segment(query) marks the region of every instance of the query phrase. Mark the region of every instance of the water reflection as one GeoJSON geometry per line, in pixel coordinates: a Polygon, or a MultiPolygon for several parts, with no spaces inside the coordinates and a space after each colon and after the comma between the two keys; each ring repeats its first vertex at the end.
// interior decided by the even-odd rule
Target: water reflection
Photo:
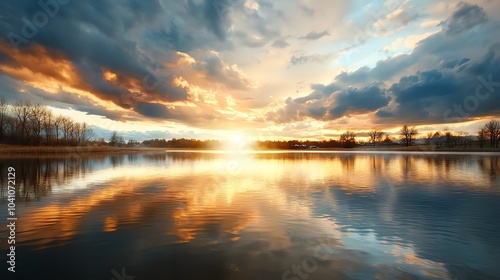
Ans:
{"type": "MultiPolygon", "coordinates": [[[[61,262],[88,261],[83,255],[75,260],[66,260],[59,255],[79,250],[99,251],[99,265],[87,271],[94,278],[111,278],[101,273],[126,265],[142,279],[164,279],[160,275],[171,274],[176,279],[282,279],[282,273],[312,254],[314,247],[295,244],[294,239],[313,240],[327,236],[335,253],[311,275],[311,279],[349,279],[415,277],[434,279],[471,276],[488,278],[500,273],[494,261],[500,257],[500,226],[498,198],[500,191],[498,155],[434,154],[268,153],[247,153],[235,154],[172,152],[157,154],[114,155],[107,157],[15,159],[0,159],[0,171],[12,166],[16,168],[20,222],[18,228],[18,246],[24,249],[23,261],[30,264],[30,269],[25,271],[26,276],[48,275],[38,263],[40,259],[49,256],[61,262]],[[237,162],[237,169],[228,169],[228,162],[237,162]]],[[[6,198],[5,173],[0,175],[3,202],[6,198]]],[[[58,273],[70,273],[72,265],[68,265],[58,273]]],[[[1,243],[0,249],[6,249],[6,243],[1,243]]],[[[5,213],[0,213],[0,219],[5,220],[5,213]]]]}
{"type": "MultiPolygon", "coordinates": [[[[53,185],[65,185],[72,179],[84,177],[86,173],[93,171],[95,165],[101,165],[107,157],[101,156],[100,157],[84,158],[73,157],[55,158],[32,158],[28,159],[24,158],[18,158],[0,159],[0,170],[7,170],[8,167],[14,167],[16,171],[17,200],[23,201],[32,200],[38,200],[42,197],[50,193],[53,185]]],[[[6,172],[0,173],[0,182],[2,182],[1,197],[4,201],[6,197],[6,172]]]]}

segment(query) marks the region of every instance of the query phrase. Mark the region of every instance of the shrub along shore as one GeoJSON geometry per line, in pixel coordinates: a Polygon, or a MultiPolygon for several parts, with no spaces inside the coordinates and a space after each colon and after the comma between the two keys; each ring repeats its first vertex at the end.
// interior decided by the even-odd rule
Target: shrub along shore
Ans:
{"type": "MultiPolygon", "coordinates": [[[[165,152],[170,150],[175,151],[206,150],[218,150],[227,151],[223,149],[178,148],[162,148],[140,147],[125,147],[97,146],[31,146],[9,145],[0,145],[0,157],[5,156],[21,156],[25,155],[30,156],[36,155],[45,156],[61,156],[74,154],[91,155],[123,154],[142,153],[152,153],[165,152]]],[[[364,151],[368,152],[372,151],[381,152],[475,152],[500,152],[498,149],[491,148],[482,148],[476,147],[465,149],[457,147],[449,149],[445,148],[437,149],[431,146],[425,145],[416,145],[409,147],[399,145],[391,146],[379,146],[375,147],[366,145],[352,148],[325,148],[303,149],[253,149],[257,151],[295,151],[299,152],[320,151],[336,151],[353,152],[364,151]]]]}
{"type": "Polygon", "coordinates": [[[135,153],[154,152],[165,151],[165,149],[140,147],[121,147],[99,146],[30,146],[8,145],[0,145],[0,156],[7,155],[13,156],[18,155],[47,155],[82,154],[106,154],[129,153],[135,153]]]}

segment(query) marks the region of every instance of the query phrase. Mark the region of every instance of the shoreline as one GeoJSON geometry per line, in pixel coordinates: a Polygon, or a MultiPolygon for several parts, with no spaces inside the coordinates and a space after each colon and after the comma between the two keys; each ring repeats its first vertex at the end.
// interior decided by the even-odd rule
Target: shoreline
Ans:
{"type": "Polygon", "coordinates": [[[6,145],[0,145],[0,156],[33,155],[58,155],[81,154],[86,154],[90,155],[95,154],[117,154],[158,152],[166,150],[161,148],[135,147],[121,147],[99,146],[28,146],[6,145]]]}
{"type": "MultiPolygon", "coordinates": [[[[164,148],[142,147],[121,147],[99,146],[28,146],[6,145],[0,145],[0,157],[4,156],[41,155],[59,155],[82,154],[88,155],[105,154],[128,154],[141,153],[178,152],[189,151],[232,152],[232,150],[218,149],[181,148],[164,148]]],[[[263,152],[326,152],[330,151],[335,152],[343,152],[347,153],[352,152],[386,152],[390,153],[395,152],[403,152],[416,153],[420,152],[429,153],[453,153],[457,152],[462,153],[500,153],[500,149],[490,148],[473,148],[465,149],[461,148],[443,149],[436,149],[426,146],[403,147],[399,146],[381,147],[371,147],[361,146],[353,148],[327,148],[305,149],[257,149],[248,151],[263,152]]]]}

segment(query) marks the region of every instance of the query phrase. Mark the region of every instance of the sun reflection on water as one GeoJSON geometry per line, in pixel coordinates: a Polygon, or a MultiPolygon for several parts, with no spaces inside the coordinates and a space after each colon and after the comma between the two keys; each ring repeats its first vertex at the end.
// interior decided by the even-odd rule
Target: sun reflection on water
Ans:
{"type": "MultiPolygon", "coordinates": [[[[339,253],[336,257],[348,262],[355,261],[371,267],[395,266],[405,271],[426,277],[447,278],[449,273],[444,263],[427,258],[420,253],[427,235],[440,236],[436,229],[445,225],[446,219],[427,221],[434,213],[425,212],[429,206],[425,200],[431,200],[445,192],[442,197],[449,199],[463,192],[472,192],[477,197],[499,195],[498,159],[494,157],[480,157],[465,162],[462,157],[451,158],[431,156],[309,153],[231,152],[199,152],[177,152],[104,160],[92,168],[87,168],[83,177],[77,168],[67,180],[57,179],[62,170],[50,169],[48,179],[43,185],[51,185],[51,194],[41,197],[42,203],[32,203],[28,201],[19,208],[24,221],[19,224],[18,233],[19,246],[28,246],[40,251],[55,246],[66,246],[79,236],[90,233],[114,234],[133,229],[141,229],[149,238],[140,245],[141,250],[147,250],[162,242],[170,244],[188,244],[192,246],[245,246],[261,241],[266,251],[277,251],[295,248],[289,233],[303,237],[329,236],[339,253]],[[425,198],[421,201],[404,200],[407,194],[419,192],[425,198]]],[[[457,240],[467,238],[467,231],[453,236],[457,240]]],[[[477,251],[480,256],[488,256],[487,251],[477,251]]],[[[33,184],[28,178],[21,186],[33,184]]],[[[463,207],[473,207],[470,202],[463,207]]],[[[485,242],[474,237],[475,242],[485,242]]],[[[473,219],[478,219],[472,210],[473,219]]]]}

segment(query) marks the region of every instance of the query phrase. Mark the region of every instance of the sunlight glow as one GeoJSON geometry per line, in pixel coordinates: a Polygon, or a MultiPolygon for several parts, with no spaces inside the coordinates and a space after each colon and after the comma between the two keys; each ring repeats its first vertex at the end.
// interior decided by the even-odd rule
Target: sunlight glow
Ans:
{"type": "Polygon", "coordinates": [[[227,150],[236,151],[242,151],[251,149],[251,142],[249,138],[242,134],[238,133],[231,135],[228,140],[224,143],[225,147],[223,147],[227,150]]]}

